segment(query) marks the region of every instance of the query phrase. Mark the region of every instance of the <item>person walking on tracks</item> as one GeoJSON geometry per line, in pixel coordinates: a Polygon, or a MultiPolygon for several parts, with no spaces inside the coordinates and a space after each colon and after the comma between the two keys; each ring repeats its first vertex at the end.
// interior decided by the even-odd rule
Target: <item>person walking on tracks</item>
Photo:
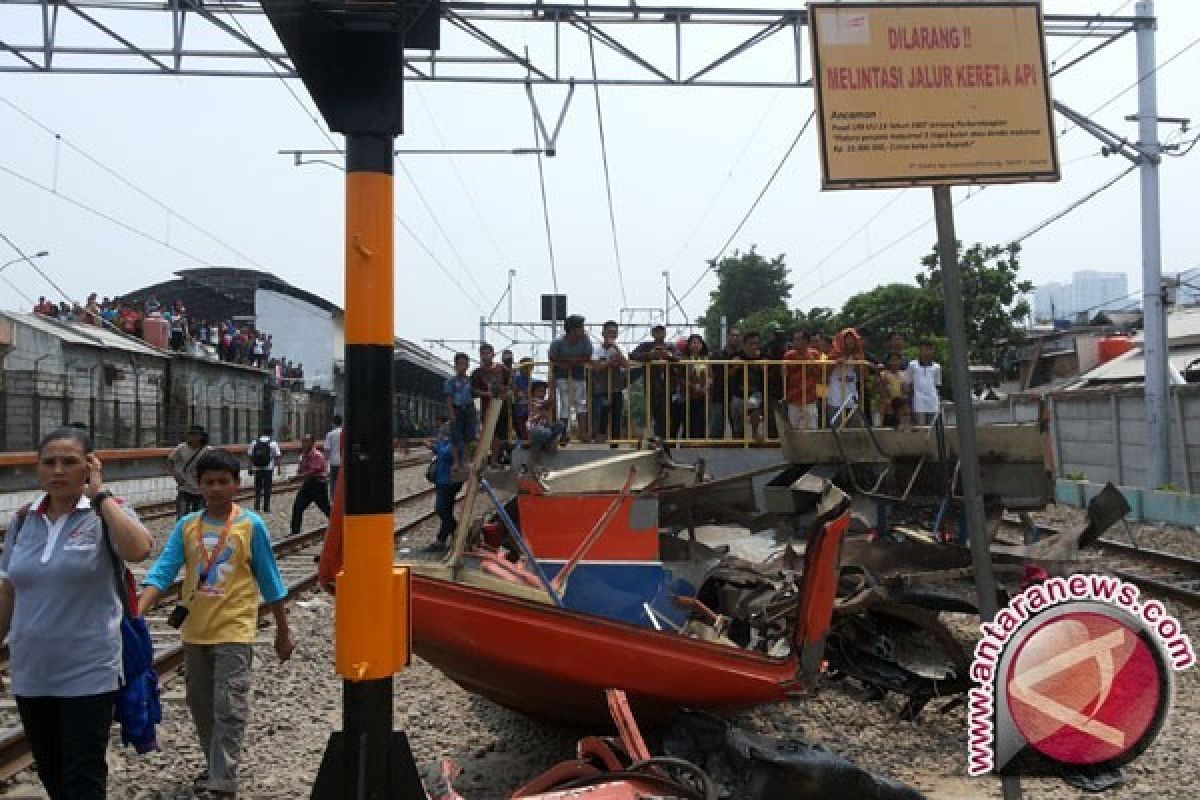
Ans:
{"type": "Polygon", "coordinates": [[[329,485],[331,489],[336,486],[341,464],[341,445],[343,418],[339,415],[334,415],[332,419],[333,427],[326,435],[324,442],[324,452],[327,458],[329,466],[329,485]]]}
{"type": "Polygon", "coordinates": [[[273,475],[277,473],[282,478],[282,468],[281,453],[278,443],[272,438],[273,431],[269,427],[263,429],[260,435],[248,446],[247,453],[254,481],[254,510],[269,513],[273,482],[273,475]]]}
{"type": "Polygon", "coordinates": [[[288,592],[275,561],[267,528],[260,516],[232,502],[240,484],[238,459],[221,449],[202,455],[196,468],[207,509],[186,516],[176,524],[161,555],[142,581],[141,610],[152,609],[183,567],[182,604],[172,613],[170,623],[180,628],[184,653],[186,699],[208,767],[194,779],[194,787],[206,797],[227,798],[236,797],[238,768],[251,697],[251,673],[258,618],[259,595],[268,604],[276,626],[274,649],[280,661],[286,661],[295,649],[284,605],[288,592]]]}
{"type": "Polygon", "coordinates": [[[330,516],[329,490],[326,475],[326,459],[315,446],[314,436],[306,433],[301,440],[301,448],[297,476],[303,480],[302,484],[294,500],[291,518],[291,535],[300,534],[304,511],[314,502],[327,518],[330,516]]]}
{"type": "Polygon", "coordinates": [[[431,445],[434,457],[432,475],[436,487],[435,502],[435,510],[441,523],[435,540],[426,547],[427,552],[442,552],[447,549],[450,539],[457,527],[457,521],[455,517],[455,503],[457,496],[463,485],[463,481],[456,475],[453,466],[453,452],[454,444],[449,431],[449,419],[443,415],[438,418],[438,436],[431,445]]]}
{"type": "Polygon", "coordinates": [[[155,543],[131,507],[104,489],[101,464],[85,431],[68,427],[53,431],[38,444],[36,474],[43,493],[15,513],[0,560],[0,639],[9,636],[11,688],[40,779],[51,800],[103,800],[106,795],[107,767],[106,752],[122,670],[122,605],[114,577],[114,557],[126,562],[141,562],[149,556],[155,543]]]}
{"type": "Polygon", "coordinates": [[[203,508],[203,499],[196,481],[195,465],[200,456],[209,450],[207,433],[201,425],[191,425],[185,433],[185,441],[177,445],[167,457],[170,473],[177,483],[176,516],[177,520],[187,514],[203,508]]]}

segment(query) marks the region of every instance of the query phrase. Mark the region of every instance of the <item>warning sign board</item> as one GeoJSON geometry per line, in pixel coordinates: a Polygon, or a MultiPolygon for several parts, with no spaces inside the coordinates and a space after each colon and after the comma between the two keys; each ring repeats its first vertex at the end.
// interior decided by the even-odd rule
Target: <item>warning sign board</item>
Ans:
{"type": "Polygon", "coordinates": [[[819,113],[823,189],[974,183],[996,183],[1059,180],[1059,173],[1040,4],[1035,2],[1000,3],[815,3],[808,5],[814,82],[819,113]]]}

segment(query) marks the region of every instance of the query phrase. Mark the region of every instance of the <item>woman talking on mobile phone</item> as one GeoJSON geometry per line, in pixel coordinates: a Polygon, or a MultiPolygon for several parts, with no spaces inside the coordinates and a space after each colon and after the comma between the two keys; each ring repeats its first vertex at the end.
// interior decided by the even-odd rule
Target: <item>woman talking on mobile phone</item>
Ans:
{"type": "Polygon", "coordinates": [[[67,426],[47,434],[38,445],[36,474],[43,494],[19,511],[10,523],[0,561],[0,638],[9,637],[11,687],[39,776],[51,800],[104,800],[107,775],[106,750],[121,673],[121,601],[117,591],[112,553],[125,562],[141,562],[149,556],[155,542],[129,506],[104,489],[101,464],[85,431],[67,426]]]}

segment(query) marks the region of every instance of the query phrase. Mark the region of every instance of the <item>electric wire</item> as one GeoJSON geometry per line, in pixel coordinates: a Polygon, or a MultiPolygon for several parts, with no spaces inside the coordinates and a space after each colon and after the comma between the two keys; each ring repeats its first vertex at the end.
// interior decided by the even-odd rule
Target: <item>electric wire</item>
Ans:
{"type": "MultiPolygon", "coordinates": [[[[1135,81],[1113,95],[1086,115],[1088,117],[1092,117],[1135,89],[1148,78],[1157,73],[1200,44],[1200,35],[1190,41],[1180,49],[1154,67],[1135,81]]],[[[1060,137],[1064,136],[1079,128],[1078,124],[1073,124],[1060,132],[1060,137]]]]}
{"type": "MultiPolygon", "coordinates": [[[[496,254],[503,261],[508,259],[507,253],[495,235],[485,216],[481,211],[473,194],[458,167],[457,160],[451,156],[449,162],[459,184],[474,214],[496,254]]],[[[431,108],[424,96],[424,91],[418,91],[417,85],[413,85],[409,91],[415,96],[425,112],[426,118],[443,150],[449,150],[444,137],[431,108]]]]}
{"type": "Polygon", "coordinates": [[[556,264],[546,187],[540,135],[536,118],[532,118],[533,125],[535,146],[538,150],[537,157],[537,168],[545,232],[552,283],[554,294],[559,294],[559,287],[557,275],[556,264]]]}
{"type": "Polygon", "coordinates": [[[732,181],[739,167],[763,128],[783,89],[776,89],[761,114],[745,143],[727,171],[724,179],[710,197],[704,209],[667,266],[668,271],[673,269],[680,259],[689,249],[720,199],[725,196],[725,191],[732,181]]]}
{"type": "MultiPolygon", "coordinates": [[[[1106,14],[1098,14],[1092,19],[1087,22],[1087,28],[1089,29],[1097,22],[1103,21],[1104,19],[1114,17],[1131,4],[1132,0],[1125,0],[1121,4],[1106,14]]],[[[1066,48],[1060,53],[1051,59],[1050,65],[1052,69],[1059,61],[1079,47],[1088,38],[1084,36],[1078,36],[1075,41],[1066,48]]]]}
{"type": "Polygon", "coordinates": [[[21,259],[31,267],[52,287],[68,302],[72,303],[76,303],[41,267],[36,261],[28,255],[15,243],[6,234],[0,233],[0,238],[21,257],[21,259]]]}
{"type": "Polygon", "coordinates": [[[1177,151],[1164,151],[1164,155],[1177,158],[1184,157],[1188,155],[1196,146],[1200,140],[1200,136],[1196,136],[1189,140],[1184,140],[1176,144],[1176,147],[1182,148],[1177,151]]]}
{"type": "Polygon", "coordinates": [[[780,173],[814,119],[816,112],[814,108],[807,118],[757,196],[734,230],[726,240],[715,257],[709,262],[707,266],[683,294],[678,296],[676,303],[682,307],[682,303],[695,290],[706,276],[714,270],[732,242],[744,227],[767,193],[780,173]]]}
{"type": "Polygon", "coordinates": [[[820,276],[821,267],[866,229],[877,219],[902,198],[909,188],[903,188],[897,192],[878,209],[873,215],[821,258],[812,268],[820,276]]]}
{"type": "MultiPolygon", "coordinates": [[[[285,75],[279,71],[270,59],[264,59],[273,73],[299,107],[326,140],[332,149],[339,150],[338,145],[328,130],[316,117],[289,84],[285,75]]],[[[476,299],[472,299],[461,283],[434,254],[432,250],[398,214],[394,212],[393,217],[418,246],[426,253],[472,305],[481,308],[481,304],[476,299]]],[[[462,265],[463,269],[478,287],[477,281],[461,259],[433,210],[426,201],[414,178],[403,163],[397,160],[436,226],[445,238],[462,265]]],[[[247,39],[253,39],[233,13],[229,10],[228,17],[247,39]]],[[[483,296],[481,287],[479,296],[483,296]]]]}
{"type": "Polygon", "coordinates": [[[112,216],[68,195],[4,165],[0,163],[0,171],[29,185],[41,190],[74,206],[140,237],[163,247],[202,265],[207,265],[208,261],[197,256],[167,241],[112,216]]]}
{"type": "MultiPolygon", "coordinates": [[[[606,136],[601,103],[595,48],[595,37],[591,35],[587,36],[588,43],[597,122],[610,225],[610,230],[620,292],[623,306],[628,306],[628,300],[623,272],[623,267],[616,223],[606,136]]],[[[585,13],[590,17],[590,13],[588,0],[584,0],[585,13]]]]}
{"type": "Polygon", "coordinates": [[[461,254],[441,222],[412,173],[402,160],[396,159],[397,163],[440,234],[463,271],[477,291],[478,303],[480,310],[487,305],[487,294],[472,271],[467,265],[461,254]]]}
{"type": "Polygon", "coordinates": [[[161,208],[171,216],[179,220],[244,261],[254,265],[265,271],[265,267],[254,259],[166,203],[135,184],[115,169],[104,163],[50,127],[32,114],[9,99],[0,95],[0,102],[55,139],[56,152],[54,180],[52,184],[52,191],[57,191],[58,179],[58,164],[57,147],[64,145],[106,173],[131,190],[161,208]]]}
{"type": "Polygon", "coordinates": [[[1020,236],[1010,241],[1015,244],[1020,244],[1068,215],[1110,188],[1137,169],[1138,165],[1131,164],[1123,171],[1091,191],[1077,199],[1061,210],[1051,215],[1034,226],[1020,236]]]}
{"type": "MultiPolygon", "coordinates": [[[[887,252],[903,243],[934,222],[934,217],[931,216],[890,242],[882,248],[868,255],[849,268],[840,272],[833,278],[823,281],[815,288],[795,301],[798,304],[847,277],[887,252]]],[[[988,187],[982,186],[976,191],[970,191],[970,186],[966,195],[954,203],[955,209],[981,194],[988,187]]]]}

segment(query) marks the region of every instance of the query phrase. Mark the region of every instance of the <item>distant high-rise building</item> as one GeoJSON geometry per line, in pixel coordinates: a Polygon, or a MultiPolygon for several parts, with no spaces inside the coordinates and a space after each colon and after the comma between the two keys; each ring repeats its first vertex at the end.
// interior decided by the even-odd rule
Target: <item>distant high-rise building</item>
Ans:
{"type": "Polygon", "coordinates": [[[1136,300],[1128,297],[1128,279],[1125,273],[1082,270],[1073,273],[1072,281],[1066,284],[1055,282],[1036,287],[1034,295],[1034,309],[1036,320],[1047,321],[1054,319],[1071,319],[1081,311],[1092,315],[1107,308],[1122,308],[1136,304],[1136,300]]]}

